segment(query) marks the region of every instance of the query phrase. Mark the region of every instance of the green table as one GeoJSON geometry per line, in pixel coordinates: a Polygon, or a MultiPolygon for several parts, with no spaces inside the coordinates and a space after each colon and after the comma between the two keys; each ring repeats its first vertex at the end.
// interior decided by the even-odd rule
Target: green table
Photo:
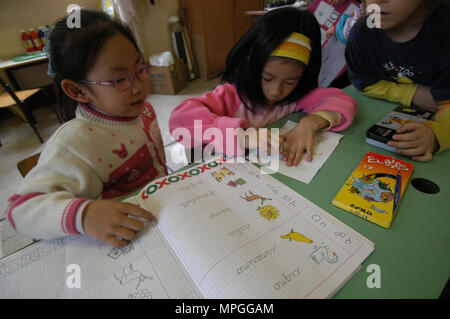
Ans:
{"type": "MultiPolygon", "coordinates": [[[[395,108],[395,104],[366,97],[359,93],[352,85],[343,90],[359,102],[359,109],[352,126],[343,132],[344,138],[311,182],[307,184],[279,174],[273,175],[279,180],[375,243],[375,250],[364,263],[361,270],[336,294],[334,298],[438,298],[450,274],[450,210],[448,204],[450,181],[450,150],[436,155],[431,162],[424,163],[413,161],[407,157],[397,155],[365,143],[365,133],[368,128],[390,111],[395,108]],[[415,168],[390,229],[385,229],[332,205],[331,201],[351,173],[368,151],[394,156],[414,164],[415,168]],[[440,192],[432,195],[420,192],[411,185],[411,179],[419,177],[426,178],[436,183],[440,188],[440,192]],[[369,289],[366,283],[367,279],[372,273],[366,271],[369,264],[377,264],[381,271],[381,287],[369,289]]],[[[288,119],[297,120],[302,116],[294,113],[288,119]]],[[[284,119],[275,125],[281,127],[288,120],[284,119]]]]}
{"type": "MultiPolygon", "coordinates": [[[[359,109],[352,126],[342,132],[344,136],[335,150],[309,184],[304,183],[280,174],[271,175],[375,243],[375,251],[366,259],[361,268],[343,287],[334,297],[342,299],[359,298],[438,298],[450,275],[450,213],[445,196],[450,196],[450,150],[435,156],[431,162],[421,163],[370,145],[365,142],[365,133],[368,128],[390,111],[396,108],[395,104],[366,97],[359,93],[352,85],[343,90],[358,101],[359,109]],[[334,197],[363,157],[369,151],[400,158],[414,164],[415,168],[390,229],[386,229],[343,210],[331,204],[334,197]],[[411,180],[418,177],[426,178],[436,183],[440,188],[440,192],[432,195],[420,192],[411,185],[411,180]],[[367,271],[367,267],[373,263],[380,267],[381,288],[368,288],[367,279],[372,273],[367,271]]],[[[298,121],[303,115],[298,112],[269,126],[281,128],[287,120],[298,121]]]]}

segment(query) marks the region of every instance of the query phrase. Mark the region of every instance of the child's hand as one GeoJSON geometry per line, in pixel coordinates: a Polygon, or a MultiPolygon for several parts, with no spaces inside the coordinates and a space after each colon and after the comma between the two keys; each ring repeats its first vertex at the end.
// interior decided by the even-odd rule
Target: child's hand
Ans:
{"type": "Polygon", "coordinates": [[[399,154],[412,156],[413,160],[425,162],[426,161],[431,161],[433,152],[435,151],[438,145],[437,140],[432,129],[423,123],[407,123],[398,129],[395,135],[393,135],[393,141],[389,141],[387,145],[397,148],[397,153],[399,154]]]}
{"type": "Polygon", "coordinates": [[[149,221],[156,219],[151,213],[133,204],[117,202],[112,200],[98,200],[90,203],[86,206],[83,212],[83,226],[86,233],[116,248],[126,246],[144,226],[143,222],[136,218],[143,218],[149,221]]]}
{"type": "Polygon", "coordinates": [[[297,165],[299,164],[306,149],[306,158],[308,162],[312,161],[313,148],[315,135],[319,130],[328,126],[330,122],[319,116],[314,114],[302,118],[296,127],[286,135],[286,145],[283,158],[287,163],[288,166],[297,165]]]}
{"type": "Polygon", "coordinates": [[[247,130],[245,133],[245,140],[244,144],[246,149],[255,149],[254,141],[255,142],[257,143],[255,148],[261,151],[267,151],[267,155],[271,155],[271,149],[278,150],[281,154],[282,150],[283,143],[281,143],[282,138],[280,136],[272,135],[271,129],[257,129],[255,130],[247,130]],[[254,142],[250,143],[250,140],[254,142]]]}
{"type": "Polygon", "coordinates": [[[419,86],[412,100],[412,105],[416,106],[423,110],[427,111],[434,112],[438,111],[439,105],[435,102],[431,93],[431,88],[428,86],[421,86],[423,85],[419,86]]]}

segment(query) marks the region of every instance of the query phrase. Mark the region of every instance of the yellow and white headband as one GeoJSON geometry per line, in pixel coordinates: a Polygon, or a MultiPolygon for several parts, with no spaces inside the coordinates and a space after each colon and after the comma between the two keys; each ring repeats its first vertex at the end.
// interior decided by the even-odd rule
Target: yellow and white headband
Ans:
{"type": "Polygon", "coordinates": [[[294,32],[278,46],[271,55],[272,56],[285,57],[297,60],[303,62],[307,66],[309,62],[312,49],[311,48],[311,40],[306,36],[296,32],[294,32]]]}

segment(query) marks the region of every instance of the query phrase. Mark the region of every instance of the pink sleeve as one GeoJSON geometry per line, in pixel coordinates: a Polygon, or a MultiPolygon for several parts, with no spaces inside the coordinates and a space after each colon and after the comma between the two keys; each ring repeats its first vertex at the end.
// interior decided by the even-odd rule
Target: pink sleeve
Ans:
{"type": "Polygon", "coordinates": [[[234,86],[230,84],[218,85],[213,91],[207,93],[200,97],[190,98],[184,101],[173,110],[169,120],[169,128],[174,139],[181,143],[186,147],[190,148],[194,147],[199,149],[204,144],[212,144],[217,152],[223,153],[229,155],[241,154],[241,151],[237,144],[237,137],[233,137],[233,144],[227,136],[227,128],[229,137],[234,129],[241,128],[245,129],[249,127],[247,120],[243,118],[233,118],[242,103],[238,95],[234,86]],[[219,133],[222,136],[218,137],[219,133]]]}
{"type": "Polygon", "coordinates": [[[331,128],[330,131],[340,131],[345,129],[350,126],[357,111],[358,107],[358,102],[338,88],[324,88],[320,87],[308,93],[302,100],[298,101],[295,111],[303,111],[310,114],[320,111],[332,111],[340,113],[341,117],[341,123],[331,128]]]}

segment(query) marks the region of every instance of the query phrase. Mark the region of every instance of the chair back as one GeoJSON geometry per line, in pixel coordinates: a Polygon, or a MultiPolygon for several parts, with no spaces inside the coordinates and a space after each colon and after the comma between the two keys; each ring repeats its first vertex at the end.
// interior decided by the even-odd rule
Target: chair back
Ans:
{"type": "Polygon", "coordinates": [[[17,167],[22,177],[25,177],[31,169],[35,167],[37,164],[41,153],[40,153],[33,155],[17,163],[17,167]]]}
{"type": "Polygon", "coordinates": [[[16,103],[20,105],[22,102],[16,95],[14,91],[9,85],[6,81],[5,82],[1,76],[0,78],[0,83],[1,85],[8,94],[13,98],[16,103]]]}

